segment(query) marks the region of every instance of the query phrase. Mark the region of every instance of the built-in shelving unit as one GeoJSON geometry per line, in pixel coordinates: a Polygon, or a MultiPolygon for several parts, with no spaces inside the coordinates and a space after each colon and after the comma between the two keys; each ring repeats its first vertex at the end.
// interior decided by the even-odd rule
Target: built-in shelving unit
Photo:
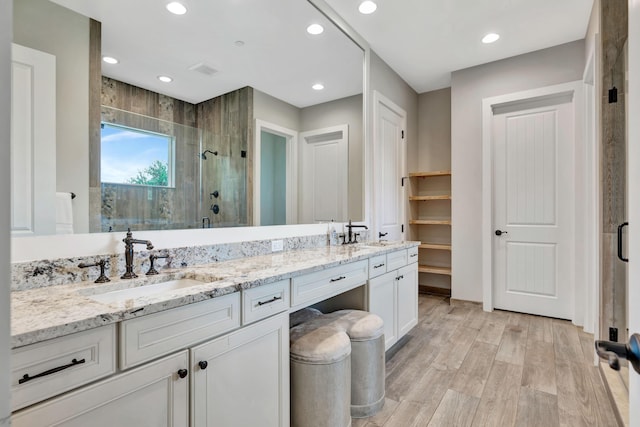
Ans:
{"type": "Polygon", "coordinates": [[[451,224],[451,171],[446,170],[409,173],[410,193],[409,197],[411,212],[409,223],[412,227],[412,239],[420,241],[419,252],[419,286],[421,292],[450,296],[451,288],[451,224]]]}

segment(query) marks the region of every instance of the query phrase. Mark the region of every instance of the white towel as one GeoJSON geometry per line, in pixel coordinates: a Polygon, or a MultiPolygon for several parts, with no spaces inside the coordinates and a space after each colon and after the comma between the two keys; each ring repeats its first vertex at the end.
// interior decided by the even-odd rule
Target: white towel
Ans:
{"type": "Polygon", "coordinates": [[[71,193],[67,192],[56,192],[56,234],[73,234],[73,213],[71,193]]]}

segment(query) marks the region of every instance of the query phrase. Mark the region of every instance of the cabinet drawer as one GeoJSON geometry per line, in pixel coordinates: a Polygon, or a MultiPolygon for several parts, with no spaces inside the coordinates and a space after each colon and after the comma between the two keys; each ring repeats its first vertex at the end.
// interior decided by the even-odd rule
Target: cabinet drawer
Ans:
{"type": "Polygon", "coordinates": [[[289,280],[287,279],[266,285],[242,291],[242,325],[248,324],[289,309],[289,280]]]}
{"type": "Polygon", "coordinates": [[[11,426],[16,427],[56,426],[61,427],[128,427],[149,426],[158,427],[165,426],[180,427],[189,425],[189,388],[188,351],[181,352],[134,369],[105,379],[13,414],[11,420],[11,426]],[[188,376],[183,378],[179,374],[179,370],[186,370],[188,376]]]}
{"type": "Polygon", "coordinates": [[[407,255],[407,250],[405,249],[403,250],[396,251],[387,254],[387,271],[391,271],[402,267],[408,264],[407,255]]]}
{"type": "Polygon", "coordinates": [[[418,262],[418,246],[410,248],[407,250],[408,256],[408,264],[418,262]]]}
{"type": "Polygon", "coordinates": [[[387,258],[385,254],[369,258],[369,278],[373,278],[385,273],[386,273],[387,269],[387,258]]]}
{"type": "Polygon", "coordinates": [[[58,338],[12,350],[12,368],[11,372],[12,394],[12,410],[16,410],[112,374],[116,371],[115,324],[114,324],[58,338]],[[31,377],[48,372],[50,373],[24,382],[25,376],[31,377]],[[60,367],[67,367],[57,371],[60,367]]]}
{"type": "Polygon", "coordinates": [[[303,304],[311,304],[325,299],[366,283],[368,276],[368,259],[339,266],[297,277],[292,279],[291,292],[292,305],[293,307],[303,304]]]}
{"type": "Polygon", "coordinates": [[[240,327],[240,292],[193,304],[137,318],[124,321],[120,323],[120,349],[119,360],[121,369],[127,369],[146,361],[181,349],[240,327]]]}

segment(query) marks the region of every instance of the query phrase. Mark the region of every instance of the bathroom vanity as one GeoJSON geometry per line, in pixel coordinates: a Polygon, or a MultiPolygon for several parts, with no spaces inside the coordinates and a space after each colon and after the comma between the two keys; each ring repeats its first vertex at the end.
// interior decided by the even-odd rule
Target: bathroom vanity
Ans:
{"type": "Polygon", "coordinates": [[[386,349],[417,324],[417,242],[333,246],[282,252],[169,271],[156,276],[98,284],[86,282],[13,292],[12,334],[13,338],[12,392],[13,426],[63,425],[80,426],[148,425],[289,426],[289,314],[301,308],[331,301],[331,307],[367,309],[381,316],[385,323],[386,349]]]}

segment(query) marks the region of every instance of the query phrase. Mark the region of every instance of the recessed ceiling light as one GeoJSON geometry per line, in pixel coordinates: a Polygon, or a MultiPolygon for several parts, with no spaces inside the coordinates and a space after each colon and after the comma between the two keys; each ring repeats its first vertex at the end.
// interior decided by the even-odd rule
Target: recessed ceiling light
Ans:
{"type": "Polygon", "coordinates": [[[169,83],[173,81],[173,79],[171,77],[163,75],[161,75],[157,77],[158,79],[159,80],[165,83],[169,83]]]}
{"type": "Polygon", "coordinates": [[[241,40],[238,40],[234,42],[235,46],[239,47],[243,47],[245,44],[245,42],[241,40]]]}
{"type": "Polygon", "coordinates": [[[495,33],[489,33],[482,38],[482,42],[486,44],[492,43],[496,41],[500,38],[500,35],[495,33]]]}
{"type": "Polygon", "coordinates": [[[320,83],[317,83],[312,86],[312,89],[319,91],[324,89],[324,85],[320,83]]]}
{"type": "Polygon", "coordinates": [[[309,34],[316,35],[323,33],[324,29],[322,25],[318,24],[312,24],[307,27],[307,31],[309,34]]]}
{"type": "Polygon", "coordinates": [[[181,3],[179,2],[173,1],[175,2],[171,2],[166,5],[166,9],[170,12],[177,15],[182,15],[186,13],[187,11],[186,7],[181,3]]]}
{"type": "Polygon", "coordinates": [[[362,2],[359,6],[358,10],[363,14],[369,14],[374,13],[377,8],[377,4],[370,0],[367,0],[362,2]]]}
{"type": "Polygon", "coordinates": [[[119,62],[116,58],[108,56],[103,56],[103,61],[109,64],[118,64],[119,62]]]}

